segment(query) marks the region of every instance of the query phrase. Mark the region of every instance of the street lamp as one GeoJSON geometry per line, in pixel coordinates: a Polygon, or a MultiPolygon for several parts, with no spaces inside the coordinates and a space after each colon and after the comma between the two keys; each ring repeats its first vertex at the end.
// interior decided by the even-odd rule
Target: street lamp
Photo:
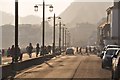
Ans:
{"type": "Polygon", "coordinates": [[[51,13],[53,10],[53,6],[50,4],[45,4],[45,1],[43,0],[43,4],[36,4],[34,7],[35,11],[38,11],[38,6],[43,6],[43,27],[42,40],[43,52],[44,50],[44,45],[45,47],[44,42],[45,44],[44,40],[45,42],[45,36],[44,38],[45,34],[45,6],[49,6],[49,9],[51,13]]]}
{"type": "MultiPolygon", "coordinates": [[[[61,54],[61,28],[62,28],[62,26],[65,26],[65,24],[63,24],[60,22],[59,24],[56,24],[56,25],[59,25],[59,49],[61,54]]],[[[63,38],[63,42],[64,42],[64,38],[63,38]]],[[[64,44],[62,45],[63,48],[64,44]]],[[[64,28],[64,27],[63,27],[64,28]]],[[[63,33],[64,34],[64,33],[63,33]]],[[[64,35],[63,35],[64,36],[64,35]]]]}
{"type": "Polygon", "coordinates": [[[62,47],[63,51],[64,49],[64,31],[65,33],[64,29],[65,31],[64,27],[62,28],[63,30],[62,38],[63,36],[62,40],[63,38],[62,42],[63,40],[62,47]]]}
{"type": "Polygon", "coordinates": [[[71,41],[70,31],[68,31],[67,35],[68,39],[68,43],[67,46],[70,47],[71,41]]]}
{"type": "Polygon", "coordinates": [[[15,62],[18,62],[17,57],[17,56],[18,52],[17,54],[18,50],[17,52],[18,48],[17,50],[18,44],[18,0],[15,0],[15,55],[16,53],[15,58],[15,62]]]}
{"type": "Polygon", "coordinates": [[[55,53],[55,25],[56,27],[55,22],[56,22],[55,19],[57,18],[59,20],[61,20],[61,17],[55,17],[55,13],[54,12],[54,17],[49,17],[48,16],[48,20],[50,20],[52,18],[54,19],[53,22],[54,26],[53,27],[53,53],[55,53]]]}
{"type": "Polygon", "coordinates": [[[66,49],[66,38],[67,32],[67,28],[65,28],[65,51],[66,49]]]}
{"type": "Polygon", "coordinates": [[[61,21],[59,24],[59,49],[61,55],[61,21]]]}
{"type": "Polygon", "coordinates": [[[63,24],[62,31],[62,48],[64,51],[64,38],[65,28],[64,30],[65,24],[63,24]]]}
{"type": "Polygon", "coordinates": [[[68,42],[69,44],[68,39],[69,31],[67,31],[66,34],[66,47],[68,47],[68,42]]]}
{"type": "Polygon", "coordinates": [[[66,44],[69,43],[70,43],[70,31],[69,33],[68,28],[65,28],[65,51],[68,45],[66,44]],[[69,40],[68,42],[66,41],[69,40]]]}

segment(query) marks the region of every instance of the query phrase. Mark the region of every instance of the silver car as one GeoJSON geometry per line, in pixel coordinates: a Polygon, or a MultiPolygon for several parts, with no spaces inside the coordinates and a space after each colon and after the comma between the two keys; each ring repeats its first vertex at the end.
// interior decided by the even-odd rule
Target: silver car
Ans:
{"type": "Polygon", "coordinates": [[[102,68],[107,68],[111,69],[112,65],[112,60],[113,56],[118,50],[118,48],[108,48],[104,54],[102,60],[102,68]]]}
{"type": "Polygon", "coordinates": [[[120,49],[118,49],[119,51],[118,50],[114,56],[113,55],[112,64],[112,79],[115,80],[119,80],[120,78],[120,49]]]}

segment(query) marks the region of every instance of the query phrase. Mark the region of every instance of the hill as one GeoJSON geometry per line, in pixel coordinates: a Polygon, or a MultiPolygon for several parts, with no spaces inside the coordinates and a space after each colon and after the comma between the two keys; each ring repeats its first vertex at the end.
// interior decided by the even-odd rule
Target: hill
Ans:
{"type": "Polygon", "coordinates": [[[60,16],[61,16],[64,22],[71,25],[71,24],[82,23],[86,22],[90,23],[95,24],[101,19],[106,16],[106,9],[113,4],[109,2],[104,3],[106,2],[74,2],[72,3],[71,4],[63,13],[62,12],[60,16]]]}

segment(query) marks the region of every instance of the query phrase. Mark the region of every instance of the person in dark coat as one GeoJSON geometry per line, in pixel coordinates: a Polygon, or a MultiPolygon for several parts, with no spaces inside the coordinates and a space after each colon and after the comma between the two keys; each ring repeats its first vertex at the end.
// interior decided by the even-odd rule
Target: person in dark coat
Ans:
{"type": "Polygon", "coordinates": [[[78,46],[76,49],[76,53],[78,53],[78,46]]]}
{"type": "Polygon", "coordinates": [[[80,47],[79,52],[81,55],[82,53],[82,47],[80,47]]]}
{"type": "Polygon", "coordinates": [[[23,53],[21,52],[19,57],[19,61],[22,61],[23,55],[23,53]]]}
{"type": "Polygon", "coordinates": [[[51,49],[52,49],[50,45],[46,48],[48,49],[48,53],[52,54],[51,53],[51,49]]]}
{"type": "Polygon", "coordinates": [[[28,52],[30,59],[32,57],[32,53],[33,47],[31,42],[28,47],[28,52]]]}
{"type": "Polygon", "coordinates": [[[18,45],[18,53],[19,61],[22,61],[23,56],[23,52],[22,54],[20,47],[18,45]]]}
{"type": "Polygon", "coordinates": [[[86,47],[86,54],[89,55],[88,51],[88,47],[86,47]]]}
{"type": "Polygon", "coordinates": [[[37,43],[36,48],[36,56],[37,58],[40,51],[39,43],[37,43]]]}
{"type": "Polygon", "coordinates": [[[47,53],[48,55],[48,49],[45,45],[44,47],[44,57],[47,53]]]}
{"type": "Polygon", "coordinates": [[[10,54],[12,58],[12,63],[16,62],[15,61],[15,48],[13,44],[12,47],[10,50],[10,54]]]}
{"type": "Polygon", "coordinates": [[[10,46],[7,50],[7,57],[10,57],[10,46]]]}
{"type": "Polygon", "coordinates": [[[18,58],[19,59],[21,55],[21,51],[19,45],[16,46],[15,57],[15,62],[18,62],[18,58]]]}
{"type": "Polygon", "coordinates": [[[89,47],[89,51],[91,54],[91,47],[89,47]]]}

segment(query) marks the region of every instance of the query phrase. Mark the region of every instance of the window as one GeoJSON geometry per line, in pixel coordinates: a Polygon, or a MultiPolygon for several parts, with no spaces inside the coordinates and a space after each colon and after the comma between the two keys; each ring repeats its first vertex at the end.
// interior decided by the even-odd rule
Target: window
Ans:
{"type": "Polygon", "coordinates": [[[106,53],[108,55],[114,55],[115,54],[117,50],[107,50],[106,53]]]}

